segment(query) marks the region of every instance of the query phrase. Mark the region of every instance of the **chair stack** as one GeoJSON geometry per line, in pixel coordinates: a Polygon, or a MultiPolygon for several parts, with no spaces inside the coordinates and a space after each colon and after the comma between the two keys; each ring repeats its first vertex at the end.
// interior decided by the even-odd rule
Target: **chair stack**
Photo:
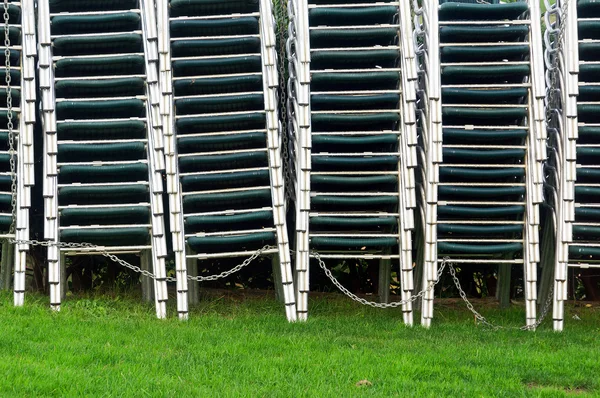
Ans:
{"type": "MultiPolygon", "coordinates": [[[[29,237],[29,209],[31,205],[31,188],[34,183],[34,161],[33,146],[36,111],[35,104],[36,99],[35,66],[36,46],[34,4],[32,0],[9,1],[8,8],[10,67],[10,87],[12,102],[12,138],[9,132],[8,85],[6,81],[7,69],[3,66],[0,72],[0,232],[0,238],[27,241],[29,237]],[[10,167],[13,161],[14,170],[10,167]],[[10,151],[12,141],[13,152],[10,151]]],[[[2,249],[2,287],[7,288],[10,283],[11,272],[14,263],[14,305],[23,305],[25,286],[26,256],[29,246],[26,242],[13,245],[4,242],[2,249]]],[[[4,50],[1,57],[4,66],[6,61],[4,50]]],[[[2,17],[2,26],[6,23],[2,17]]]]}
{"type": "MultiPolygon", "coordinates": [[[[321,259],[341,261],[376,259],[397,262],[403,299],[410,299],[413,288],[412,244],[413,212],[415,205],[414,169],[416,165],[416,64],[409,2],[344,2],[333,0],[290,1],[290,140],[293,144],[296,174],[296,263],[299,319],[306,319],[309,284],[309,260],[317,250],[321,259]]],[[[412,324],[412,305],[408,303],[402,306],[405,323],[412,324]]],[[[389,277],[380,283],[389,286],[389,277]]]]}
{"type": "MultiPolygon", "coordinates": [[[[557,230],[556,239],[554,301],[553,317],[555,330],[562,331],[564,324],[564,303],[568,298],[568,267],[595,268],[600,267],[600,80],[600,3],[588,0],[580,0],[566,5],[567,15],[560,14],[565,5],[563,1],[557,3],[554,9],[549,10],[549,15],[557,11],[564,29],[560,46],[548,46],[548,54],[561,49],[556,56],[560,58],[557,86],[560,101],[558,109],[553,109],[556,118],[551,131],[556,133],[551,150],[555,158],[553,170],[560,170],[553,181],[556,187],[557,197],[555,209],[557,230]]],[[[559,30],[561,26],[557,21],[553,29],[559,30]]]]}
{"type": "MultiPolygon", "coordinates": [[[[178,284],[178,310],[181,318],[187,317],[188,305],[186,294],[188,290],[187,274],[196,275],[199,259],[205,271],[215,273],[210,264],[215,259],[232,259],[236,261],[251,257],[266,245],[276,246],[260,253],[278,256],[274,265],[276,285],[280,285],[288,320],[295,321],[296,313],[287,230],[281,152],[281,135],[277,104],[278,79],[273,15],[270,1],[233,0],[221,1],[193,0],[158,1],[160,40],[160,72],[162,80],[163,104],[162,111],[165,126],[168,188],[178,284]]],[[[190,300],[197,301],[197,289],[190,284],[190,300]]]]}
{"type": "MultiPolygon", "coordinates": [[[[438,262],[447,255],[454,264],[464,267],[500,265],[501,283],[510,287],[510,268],[515,265],[523,266],[527,325],[535,323],[537,267],[539,260],[538,226],[539,222],[539,204],[542,200],[542,162],[545,158],[545,118],[543,103],[545,95],[538,1],[526,2],[484,4],[472,1],[441,1],[439,6],[435,5],[423,11],[428,49],[426,74],[424,83],[427,114],[424,145],[425,207],[425,265],[423,286],[427,286],[437,279],[438,262]]],[[[423,299],[422,324],[429,327],[433,314],[433,289],[423,299]]]]}
{"type": "Polygon", "coordinates": [[[51,306],[58,311],[65,289],[64,255],[91,255],[106,251],[117,254],[141,253],[142,267],[157,275],[154,285],[157,317],[166,317],[165,258],[167,254],[163,219],[161,166],[163,162],[159,103],[157,39],[154,7],[147,7],[147,2],[135,0],[42,0],[38,2],[40,62],[44,139],[44,158],[45,236],[52,244],[48,248],[50,294],[51,306]]]}

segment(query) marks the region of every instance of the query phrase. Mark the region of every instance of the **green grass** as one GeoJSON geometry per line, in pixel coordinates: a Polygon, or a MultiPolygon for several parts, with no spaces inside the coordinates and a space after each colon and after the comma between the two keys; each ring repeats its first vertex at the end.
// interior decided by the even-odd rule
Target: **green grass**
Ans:
{"type": "MultiPolygon", "coordinates": [[[[282,307],[265,293],[246,297],[215,292],[205,297],[192,313],[188,322],[154,319],[153,306],[137,302],[137,296],[72,297],[64,303],[60,313],[50,312],[47,297],[28,295],[25,308],[13,308],[11,294],[0,292],[0,396],[123,396],[127,397],[236,396],[328,397],[367,396],[507,396],[600,396],[600,308],[569,307],[565,333],[554,333],[547,322],[536,332],[504,331],[492,332],[474,324],[473,319],[459,303],[438,303],[432,329],[404,327],[398,310],[381,311],[357,306],[335,295],[312,299],[308,323],[287,324],[282,307]],[[575,313],[581,321],[572,320],[575,313]]],[[[489,304],[478,303],[485,315],[500,323],[520,326],[524,310],[518,306],[507,311],[499,311],[489,304]]]]}

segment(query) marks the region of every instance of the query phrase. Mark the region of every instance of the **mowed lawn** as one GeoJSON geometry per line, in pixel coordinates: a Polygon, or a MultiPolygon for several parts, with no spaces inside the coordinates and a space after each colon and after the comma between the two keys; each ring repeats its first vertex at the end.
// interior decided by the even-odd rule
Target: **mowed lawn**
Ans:
{"type": "MultiPolygon", "coordinates": [[[[49,311],[47,298],[29,294],[24,308],[13,308],[11,294],[2,292],[0,298],[0,397],[22,396],[193,397],[225,396],[270,397],[427,396],[435,397],[600,396],[600,306],[569,306],[564,333],[554,333],[548,321],[537,332],[491,331],[475,324],[473,318],[459,302],[437,301],[434,323],[430,330],[403,326],[399,310],[378,310],[360,307],[334,294],[311,298],[309,322],[292,324],[286,322],[282,308],[268,292],[250,295],[207,293],[185,323],[175,319],[172,306],[169,320],[156,320],[151,305],[139,303],[135,294],[69,297],[59,314],[49,311]]],[[[493,304],[480,303],[483,313],[499,323],[518,326],[524,317],[523,310],[518,304],[506,312],[495,309],[493,304]]]]}

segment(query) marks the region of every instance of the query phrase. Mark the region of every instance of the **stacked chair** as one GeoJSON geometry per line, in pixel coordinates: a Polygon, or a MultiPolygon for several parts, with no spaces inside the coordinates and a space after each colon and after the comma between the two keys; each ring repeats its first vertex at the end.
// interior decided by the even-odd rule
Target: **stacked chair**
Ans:
{"type": "MultiPolygon", "coordinates": [[[[402,300],[410,300],[413,288],[412,231],[414,224],[415,193],[414,170],[416,166],[416,63],[409,2],[342,2],[335,0],[294,0],[289,3],[289,108],[291,154],[295,170],[296,222],[296,262],[298,313],[300,320],[306,320],[309,285],[309,263],[316,253],[323,261],[354,261],[378,259],[389,267],[392,260],[398,266],[402,300]]],[[[402,306],[405,322],[412,325],[412,304],[408,302],[402,306]]],[[[379,283],[389,286],[389,277],[379,283]]]]}
{"type": "MultiPolygon", "coordinates": [[[[7,69],[3,66],[0,73],[0,208],[0,238],[22,241],[13,245],[7,242],[2,245],[2,287],[7,289],[10,284],[11,271],[14,263],[14,305],[23,305],[24,299],[26,263],[26,256],[29,246],[23,242],[29,240],[29,209],[31,205],[31,188],[34,183],[34,166],[33,145],[36,108],[35,66],[36,46],[34,7],[33,0],[9,1],[8,9],[10,66],[10,88],[12,103],[12,138],[9,130],[8,85],[6,81],[7,69]]],[[[4,66],[6,56],[3,50],[1,58],[4,66]]],[[[2,18],[3,28],[6,21],[2,18]]]]}
{"type": "Polygon", "coordinates": [[[65,255],[90,255],[106,252],[118,254],[140,253],[142,267],[155,274],[154,293],[158,317],[165,317],[167,300],[165,261],[167,253],[163,217],[161,168],[164,164],[159,104],[158,59],[155,11],[146,1],[130,0],[39,0],[38,4],[39,66],[44,138],[44,163],[45,237],[50,243],[48,250],[50,297],[51,306],[58,311],[65,288],[65,255]]]}
{"type": "Polygon", "coordinates": [[[550,121],[551,141],[548,173],[552,178],[548,181],[552,188],[556,231],[556,251],[554,256],[555,272],[553,317],[555,330],[562,331],[564,322],[564,302],[568,297],[568,267],[600,268],[600,85],[600,5],[591,0],[568,1],[560,1],[549,7],[546,17],[548,27],[546,59],[549,63],[549,72],[557,68],[555,78],[549,78],[555,101],[548,101],[552,111],[550,121]]]}
{"type": "Polygon", "coordinates": [[[197,300],[197,289],[187,282],[188,274],[196,276],[200,259],[201,270],[214,273],[211,263],[216,259],[238,261],[258,255],[276,255],[274,267],[275,280],[285,304],[288,321],[297,320],[287,230],[281,151],[281,130],[278,112],[278,78],[273,15],[271,1],[233,0],[224,1],[188,0],[157,1],[161,84],[163,97],[161,109],[166,139],[166,169],[177,279],[178,311],[181,318],[187,318],[189,289],[191,302],[197,300]]]}
{"type": "MultiPolygon", "coordinates": [[[[527,325],[532,325],[536,318],[537,264],[539,260],[538,228],[543,179],[542,168],[545,157],[545,118],[543,103],[545,96],[539,6],[536,0],[507,3],[457,0],[453,1],[423,2],[423,8],[416,9],[421,61],[420,101],[422,138],[422,169],[423,213],[425,235],[423,287],[437,281],[438,261],[447,256],[453,264],[467,269],[483,265],[499,265],[500,283],[510,286],[510,270],[513,265],[523,266],[527,325]]],[[[433,289],[427,292],[422,303],[422,324],[428,327],[433,318],[433,289]]]]}

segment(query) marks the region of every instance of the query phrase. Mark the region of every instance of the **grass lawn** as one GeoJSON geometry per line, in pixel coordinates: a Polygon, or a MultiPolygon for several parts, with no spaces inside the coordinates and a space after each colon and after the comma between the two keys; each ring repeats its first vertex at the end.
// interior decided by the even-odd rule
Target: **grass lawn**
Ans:
{"type": "MultiPolygon", "coordinates": [[[[47,298],[28,294],[25,308],[12,308],[12,295],[2,291],[0,298],[0,397],[23,396],[133,396],[137,397],[226,396],[338,397],[357,396],[507,396],[600,396],[600,307],[568,307],[564,333],[554,333],[548,321],[536,332],[504,331],[493,332],[477,326],[461,304],[450,302],[437,302],[433,327],[429,331],[419,327],[408,328],[402,325],[400,311],[359,307],[336,295],[312,297],[308,323],[288,324],[281,306],[266,292],[246,296],[210,292],[193,311],[188,322],[154,319],[153,306],[139,303],[136,295],[69,297],[59,314],[49,311],[47,298]],[[573,320],[575,313],[581,320],[573,320]]],[[[499,323],[520,325],[524,317],[522,307],[499,312],[493,305],[479,302],[483,313],[499,323]]]]}

